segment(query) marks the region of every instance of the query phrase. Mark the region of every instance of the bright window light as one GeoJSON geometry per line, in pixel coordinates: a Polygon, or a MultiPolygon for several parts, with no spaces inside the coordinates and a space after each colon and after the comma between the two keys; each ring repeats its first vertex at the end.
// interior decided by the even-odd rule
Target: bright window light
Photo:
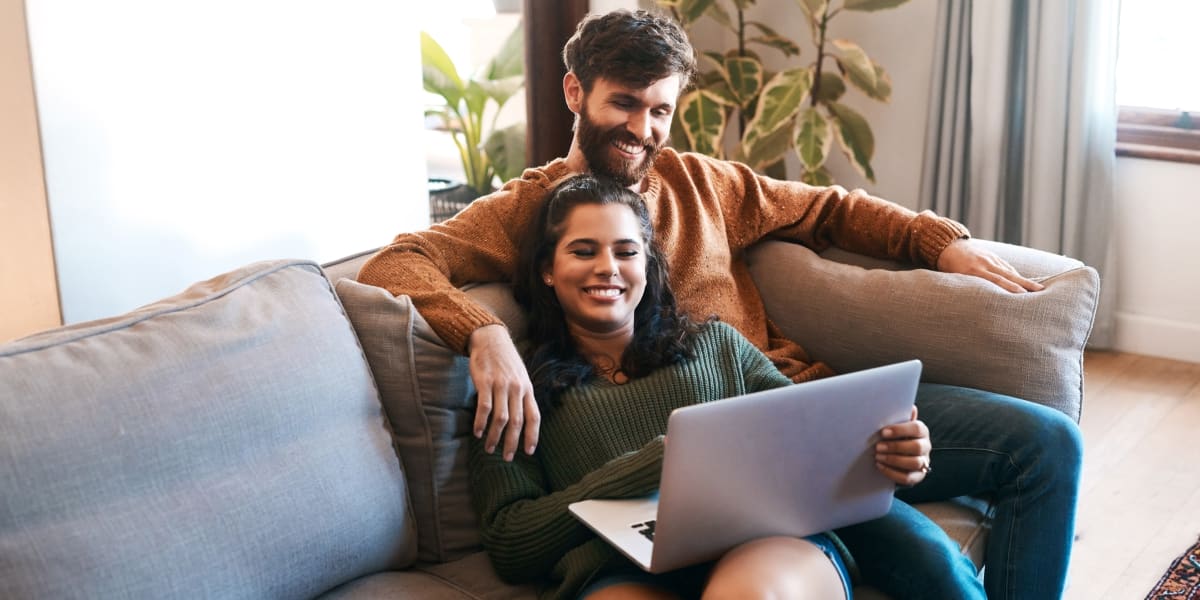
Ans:
{"type": "Polygon", "coordinates": [[[1126,0],[1121,3],[1119,34],[1119,52],[1117,68],[1117,100],[1119,105],[1177,110],[1200,110],[1200,79],[1195,76],[1192,62],[1200,56],[1200,35],[1197,36],[1196,25],[1200,20],[1200,3],[1193,0],[1126,0]]]}

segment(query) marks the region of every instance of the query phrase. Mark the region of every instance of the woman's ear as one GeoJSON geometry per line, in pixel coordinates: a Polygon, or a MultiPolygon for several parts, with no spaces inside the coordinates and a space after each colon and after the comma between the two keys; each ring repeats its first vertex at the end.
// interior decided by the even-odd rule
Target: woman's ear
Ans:
{"type": "Polygon", "coordinates": [[[581,82],[573,71],[568,71],[563,79],[563,92],[569,109],[577,115],[581,112],[583,97],[584,96],[581,82]]]}
{"type": "Polygon", "coordinates": [[[552,275],[548,272],[542,272],[542,279],[544,283],[547,287],[553,287],[553,279],[552,275]]]}

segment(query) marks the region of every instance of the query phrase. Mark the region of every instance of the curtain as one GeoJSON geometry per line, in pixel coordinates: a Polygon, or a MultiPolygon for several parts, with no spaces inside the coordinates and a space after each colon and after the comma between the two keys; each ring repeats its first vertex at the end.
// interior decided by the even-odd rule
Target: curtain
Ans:
{"type": "Polygon", "coordinates": [[[1074,257],[1099,270],[1102,280],[1101,299],[1089,346],[1099,349],[1111,345],[1115,299],[1115,257],[1111,228],[1114,211],[1115,136],[1116,132],[1115,71],[1119,0],[941,0],[939,6],[930,105],[921,187],[921,206],[965,223],[974,236],[1033,247],[1074,257]]]}

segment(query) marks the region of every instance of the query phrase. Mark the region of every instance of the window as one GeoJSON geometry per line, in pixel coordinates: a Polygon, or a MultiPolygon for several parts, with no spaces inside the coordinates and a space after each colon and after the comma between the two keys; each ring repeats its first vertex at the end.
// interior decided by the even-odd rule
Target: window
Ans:
{"type": "Polygon", "coordinates": [[[1200,3],[1175,0],[1139,0],[1121,2],[1116,88],[1119,110],[1116,154],[1121,155],[1200,164],[1200,78],[1195,77],[1189,66],[1191,58],[1200,54],[1200,37],[1195,36],[1194,25],[1200,16],[1200,3]]]}

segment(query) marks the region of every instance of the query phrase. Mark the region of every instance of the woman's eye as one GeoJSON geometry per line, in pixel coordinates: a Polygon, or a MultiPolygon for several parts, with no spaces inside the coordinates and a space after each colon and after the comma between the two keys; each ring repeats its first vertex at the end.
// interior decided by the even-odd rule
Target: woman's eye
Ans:
{"type": "Polygon", "coordinates": [[[639,253],[633,249],[628,251],[622,251],[617,253],[617,256],[625,258],[629,258],[636,257],[639,253]]]}
{"type": "Polygon", "coordinates": [[[575,256],[582,257],[590,257],[594,255],[594,252],[590,250],[579,249],[569,251],[569,253],[575,256]]]}

